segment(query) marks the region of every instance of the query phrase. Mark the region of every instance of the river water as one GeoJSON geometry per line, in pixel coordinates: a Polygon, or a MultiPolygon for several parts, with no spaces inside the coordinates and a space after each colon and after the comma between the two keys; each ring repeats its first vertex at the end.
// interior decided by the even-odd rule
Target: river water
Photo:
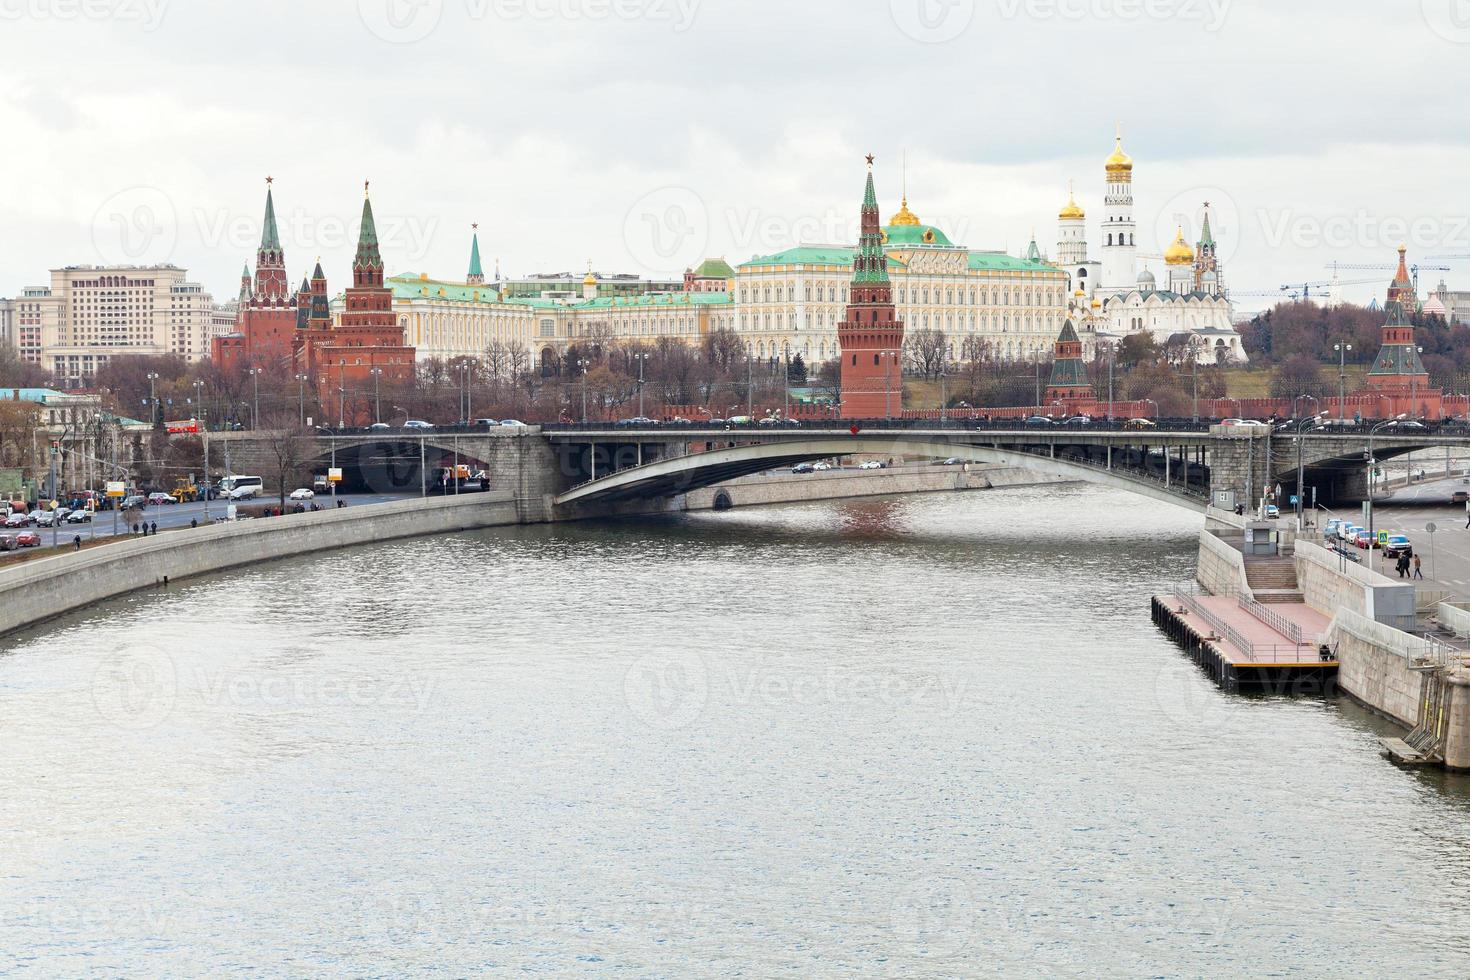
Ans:
{"type": "Polygon", "coordinates": [[[1464,779],[1400,771],[1377,756],[1374,719],[1344,703],[1224,695],[1149,624],[1147,595],[1193,574],[1197,517],[1101,489],[1064,486],[764,508],[618,523],[505,529],[384,544],[263,565],[117,600],[10,639],[0,649],[0,972],[55,974],[475,975],[514,969],[556,976],[1339,975],[1470,974],[1470,799],[1464,779]]]}

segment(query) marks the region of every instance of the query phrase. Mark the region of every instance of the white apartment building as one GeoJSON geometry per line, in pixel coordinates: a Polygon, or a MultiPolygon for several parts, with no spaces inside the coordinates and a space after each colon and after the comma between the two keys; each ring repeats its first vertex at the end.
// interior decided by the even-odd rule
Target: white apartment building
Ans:
{"type": "Polygon", "coordinates": [[[88,386],[98,369],[116,355],[178,355],[192,362],[209,354],[211,338],[216,327],[213,299],[199,284],[188,281],[186,270],[167,264],[151,266],[72,266],[52,270],[50,287],[29,287],[15,302],[15,342],[22,357],[52,372],[57,385],[67,389],[88,386]]]}

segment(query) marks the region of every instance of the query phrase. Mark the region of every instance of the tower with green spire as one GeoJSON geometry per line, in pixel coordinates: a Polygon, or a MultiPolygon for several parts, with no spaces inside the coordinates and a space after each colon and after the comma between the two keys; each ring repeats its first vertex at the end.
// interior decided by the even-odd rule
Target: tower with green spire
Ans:
{"type": "Polygon", "coordinates": [[[485,279],[482,268],[477,232],[478,224],[472,224],[472,242],[468,273],[466,279],[467,285],[483,285],[485,279]]]}
{"type": "Polygon", "coordinates": [[[1217,297],[1224,290],[1217,255],[1217,244],[1211,228],[1209,208],[1209,202],[1205,201],[1203,207],[1203,214],[1200,238],[1195,248],[1194,273],[1194,291],[1217,297]]]}
{"type": "Polygon", "coordinates": [[[400,345],[404,334],[392,310],[392,291],[384,287],[384,267],[367,182],[365,182],[359,238],[353,263],[353,285],[346,290],[344,310],[341,317],[341,327],[372,331],[371,336],[364,335],[362,343],[400,345]]]}
{"type": "Polygon", "coordinates": [[[902,413],[902,357],[904,328],[895,313],[872,171],[874,157],[867,155],[868,172],[860,215],[859,243],[853,259],[853,273],[845,315],[837,329],[840,348],[841,390],[841,413],[844,418],[874,418],[902,413]]]}
{"type": "Polygon", "coordinates": [[[1095,401],[1095,391],[1088,378],[1083,360],[1083,346],[1071,318],[1067,318],[1055,345],[1052,372],[1045,395],[1046,407],[1060,401],[1063,413],[1070,413],[1076,403],[1095,401]]]}
{"type": "Polygon", "coordinates": [[[279,236],[271,186],[274,178],[266,177],[267,189],[261,242],[257,252],[257,262],[252,293],[254,302],[260,305],[286,305],[290,303],[290,291],[285,268],[284,253],[279,236]]]}

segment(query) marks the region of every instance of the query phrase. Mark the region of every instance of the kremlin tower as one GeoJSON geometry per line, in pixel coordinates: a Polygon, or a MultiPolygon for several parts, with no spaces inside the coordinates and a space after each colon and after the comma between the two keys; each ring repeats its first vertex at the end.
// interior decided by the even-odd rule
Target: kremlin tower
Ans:
{"type": "Polygon", "coordinates": [[[267,196],[263,221],[263,230],[253,282],[242,276],[242,295],[234,334],[213,338],[212,359],[222,368],[241,369],[252,366],[283,368],[290,363],[293,334],[297,327],[297,303],[289,288],[282,247],[279,237],[271,187],[273,179],[267,176],[267,196]]]}
{"type": "Polygon", "coordinates": [[[1431,398],[1438,402],[1438,393],[1429,392],[1429,377],[1419,356],[1419,349],[1415,342],[1415,331],[1409,319],[1409,304],[1414,302],[1414,289],[1405,262],[1406,247],[1400,245],[1398,270],[1388,290],[1385,306],[1386,322],[1381,328],[1381,348],[1366,379],[1369,390],[1394,396],[1394,407],[1386,416],[1402,412],[1406,407],[1415,418],[1426,413],[1425,402],[1431,398]]]}
{"type": "Polygon", "coordinates": [[[1073,413],[1079,404],[1085,404],[1090,407],[1095,401],[1095,391],[1087,376],[1083,358],[1083,346],[1074,326],[1073,321],[1069,316],[1056,342],[1051,376],[1045,395],[1045,402],[1048,406],[1060,401],[1063,413],[1073,413]]]}
{"type": "Polygon", "coordinates": [[[840,353],[841,415],[845,418],[868,418],[889,417],[902,410],[902,360],[904,325],[896,318],[872,173],[873,156],[869,154],[865,191],[862,203],[859,242],[853,261],[853,274],[848,305],[837,330],[840,353]]]}

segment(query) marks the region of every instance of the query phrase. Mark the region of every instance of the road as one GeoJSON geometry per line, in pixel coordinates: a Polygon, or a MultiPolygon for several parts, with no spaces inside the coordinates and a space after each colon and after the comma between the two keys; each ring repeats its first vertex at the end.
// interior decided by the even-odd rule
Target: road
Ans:
{"type": "MultiPolygon", "coordinates": [[[[1457,490],[1470,490],[1466,476],[1429,481],[1396,490],[1390,498],[1376,501],[1374,512],[1374,529],[1408,535],[1423,563],[1424,581],[1415,583],[1421,590],[1454,592],[1457,599],[1470,599],[1470,529],[1466,528],[1467,512],[1465,506],[1450,503],[1451,494],[1457,490]],[[1426,528],[1431,523],[1437,527],[1432,537],[1426,528]]],[[[1374,549],[1372,567],[1391,578],[1397,578],[1393,560],[1384,558],[1381,551],[1374,549]]],[[[1328,516],[1341,516],[1360,523],[1361,511],[1346,508],[1337,512],[1324,511],[1323,524],[1328,516]]],[[[1366,558],[1367,551],[1357,553],[1366,558]]]]}
{"type": "MultiPolygon", "coordinates": [[[[127,534],[121,515],[113,511],[102,511],[95,515],[92,522],[81,524],[64,524],[57,528],[28,528],[41,534],[43,549],[52,547],[54,541],[57,546],[71,546],[75,536],[80,535],[84,541],[113,536],[114,514],[119,535],[127,534]]],[[[150,524],[156,523],[159,531],[189,526],[192,521],[205,522],[205,502],[149,506],[144,512],[144,517],[150,524]]],[[[339,497],[348,507],[411,498],[415,494],[393,494],[343,493],[339,497]]],[[[224,518],[228,502],[215,500],[208,502],[208,515],[216,520],[224,518]]],[[[255,498],[253,503],[267,506],[280,503],[277,497],[255,498]]],[[[317,503],[324,508],[332,506],[330,495],[318,496],[317,503]]],[[[17,533],[18,529],[12,529],[7,533],[17,533]]]]}

